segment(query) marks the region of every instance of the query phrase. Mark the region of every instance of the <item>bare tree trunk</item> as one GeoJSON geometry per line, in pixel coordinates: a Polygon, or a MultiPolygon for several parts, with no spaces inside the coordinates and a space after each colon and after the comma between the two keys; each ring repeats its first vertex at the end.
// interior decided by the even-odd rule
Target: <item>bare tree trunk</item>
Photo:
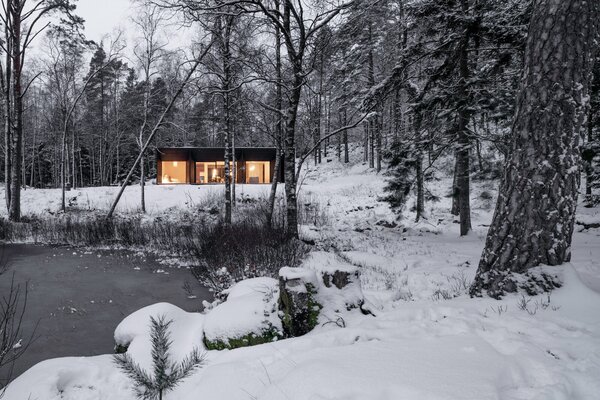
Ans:
{"type": "Polygon", "coordinates": [[[176,101],[181,94],[200,64],[202,60],[212,46],[211,42],[204,50],[203,52],[194,63],[192,67],[184,79],[176,92],[156,123],[149,135],[145,143],[142,147],[139,154],[124,180],[118,193],[107,215],[107,219],[111,219],[126,187],[129,183],[134,172],[143,157],[143,155],[149,146],[160,127],[162,126],[166,117],[173,107],[176,101]]]}
{"type": "Polygon", "coordinates": [[[424,178],[423,165],[421,125],[422,118],[419,110],[414,117],[414,126],[416,145],[416,178],[417,188],[416,211],[416,219],[417,223],[423,216],[424,212],[424,178]]]}
{"type": "Polygon", "coordinates": [[[452,199],[452,204],[450,212],[453,216],[458,216],[460,212],[459,206],[458,195],[459,191],[458,186],[458,158],[455,150],[455,163],[453,171],[452,194],[451,193],[452,199]]]}
{"type": "MultiPolygon", "coordinates": [[[[593,159],[590,159],[585,168],[586,174],[586,196],[591,196],[594,183],[593,166],[593,159]]],[[[589,109],[587,121],[587,139],[588,143],[593,142],[593,128],[594,124],[593,120],[594,110],[590,105],[589,109]]]]}
{"type": "MultiPolygon", "coordinates": [[[[325,100],[326,104],[325,109],[326,107],[326,117],[325,136],[328,137],[330,132],[330,127],[331,107],[329,97],[329,91],[328,93],[327,91],[325,100]]],[[[326,140],[323,145],[323,156],[327,159],[328,153],[329,139],[326,139],[326,140]]]]}
{"type": "MultiPolygon", "coordinates": [[[[341,133],[337,135],[336,134],[337,144],[337,157],[340,162],[342,157],[342,133],[341,133]]],[[[340,126],[343,126],[341,120],[341,114],[338,113],[338,119],[340,126]]]]}
{"type": "Polygon", "coordinates": [[[377,158],[376,163],[377,167],[376,169],[378,173],[381,172],[382,166],[382,146],[383,124],[383,114],[381,117],[381,122],[378,122],[379,128],[377,132],[376,146],[377,158]]]}
{"type": "Polygon", "coordinates": [[[146,213],[145,191],[145,156],[142,152],[142,156],[140,162],[140,203],[141,211],[142,213],[146,213]]]}
{"type": "Polygon", "coordinates": [[[558,265],[569,261],[580,177],[580,133],[587,111],[593,55],[600,21],[600,6],[598,2],[583,0],[541,0],[536,2],[529,29],[524,67],[511,136],[511,151],[505,167],[497,204],[475,280],[471,288],[471,295],[479,295],[485,290],[490,296],[498,298],[504,294],[518,289],[516,280],[511,279],[511,273],[522,273],[540,264],[558,265]]]}
{"type": "Polygon", "coordinates": [[[20,200],[21,195],[22,153],[22,147],[23,127],[22,123],[23,115],[22,80],[21,26],[20,6],[13,4],[11,10],[9,11],[12,15],[12,36],[13,40],[12,47],[12,97],[14,109],[14,117],[13,125],[14,129],[11,130],[11,153],[10,196],[9,219],[12,221],[20,221],[21,217],[20,200]]]}
{"type": "Polygon", "coordinates": [[[363,160],[364,162],[368,162],[369,156],[368,157],[369,151],[369,125],[368,121],[363,123],[363,160]]]}
{"type": "Polygon", "coordinates": [[[75,134],[76,128],[75,123],[72,130],[71,153],[71,166],[72,178],[71,183],[72,181],[72,186],[74,189],[78,187],[77,176],[76,162],[75,141],[75,134]]]}
{"type": "Polygon", "coordinates": [[[233,129],[232,134],[232,169],[233,167],[232,176],[232,192],[231,197],[232,201],[232,205],[235,209],[236,203],[236,187],[237,175],[236,158],[235,151],[236,147],[235,142],[235,129],[233,129]]]}
{"type": "Polygon", "coordinates": [[[66,210],[66,170],[67,164],[66,159],[67,145],[68,121],[67,110],[63,109],[62,111],[64,124],[63,129],[61,143],[61,163],[60,167],[61,181],[61,209],[64,213],[66,210]]]}
{"type": "Polygon", "coordinates": [[[275,207],[276,196],[277,188],[279,181],[279,177],[281,166],[281,162],[282,154],[280,148],[281,146],[278,142],[276,149],[276,158],[269,199],[268,211],[266,216],[267,226],[273,228],[273,218],[275,207]]]}
{"type": "MultiPolygon", "coordinates": [[[[283,96],[282,89],[283,81],[281,51],[281,32],[279,26],[275,24],[275,42],[276,62],[275,66],[277,83],[276,90],[275,107],[278,111],[276,115],[277,120],[275,132],[276,160],[269,198],[269,205],[267,213],[267,226],[273,228],[273,216],[275,208],[276,195],[280,172],[281,167],[282,149],[283,123],[282,119],[283,117],[281,113],[283,106],[283,96]]],[[[275,0],[276,9],[279,10],[279,0],[275,0]]]]}
{"type": "Polygon", "coordinates": [[[231,224],[232,220],[231,176],[230,173],[231,149],[231,95],[230,91],[231,85],[231,64],[230,35],[233,22],[230,17],[224,17],[230,19],[225,26],[221,28],[222,41],[221,46],[223,67],[223,79],[222,90],[224,98],[224,110],[225,144],[224,165],[225,163],[225,224],[231,224]]]}
{"type": "Polygon", "coordinates": [[[375,145],[376,125],[377,124],[375,118],[373,118],[369,120],[369,167],[374,169],[375,165],[375,151],[374,153],[375,145]]]}
{"type": "MultiPolygon", "coordinates": [[[[344,148],[344,163],[348,164],[349,162],[349,151],[348,134],[348,130],[344,130],[343,134],[344,148]]],[[[347,110],[345,106],[342,112],[343,116],[343,121],[342,126],[346,126],[348,124],[347,119],[347,110]]]]}
{"type": "MultiPolygon", "coordinates": [[[[12,137],[11,132],[12,128],[11,117],[11,98],[10,94],[11,88],[11,76],[12,66],[10,53],[6,53],[6,60],[5,73],[0,75],[4,78],[1,83],[2,85],[4,121],[4,131],[5,135],[4,139],[5,175],[5,198],[7,210],[10,210],[11,188],[11,174],[12,162],[11,149],[12,137]]],[[[6,38],[10,34],[6,31],[6,38]]],[[[4,30],[8,30],[7,26],[4,30]]],[[[9,42],[5,45],[9,46],[9,42]]]]}
{"type": "MultiPolygon", "coordinates": [[[[458,119],[457,134],[458,148],[456,152],[456,187],[458,191],[458,199],[460,226],[460,235],[465,236],[472,229],[470,211],[470,154],[471,140],[468,131],[468,126],[470,118],[470,111],[467,107],[469,95],[467,92],[467,85],[470,77],[469,68],[468,48],[470,36],[467,30],[461,41],[459,53],[459,67],[460,81],[458,88],[457,96],[464,101],[458,112],[458,119]]],[[[468,13],[469,5],[467,0],[462,0],[461,4],[464,12],[468,13]]]]}
{"type": "Polygon", "coordinates": [[[288,238],[298,238],[297,194],[296,189],[297,185],[296,176],[295,132],[295,128],[302,87],[304,83],[304,76],[301,65],[296,65],[294,73],[295,77],[293,82],[287,114],[285,130],[285,137],[284,141],[285,145],[284,160],[285,187],[286,195],[286,230],[288,238]]]}
{"type": "Polygon", "coordinates": [[[32,143],[31,158],[30,181],[30,185],[33,189],[35,186],[35,170],[36,146],[36,142],[37,126],[36,126],[33,131],[33,138],[32,143]]]}

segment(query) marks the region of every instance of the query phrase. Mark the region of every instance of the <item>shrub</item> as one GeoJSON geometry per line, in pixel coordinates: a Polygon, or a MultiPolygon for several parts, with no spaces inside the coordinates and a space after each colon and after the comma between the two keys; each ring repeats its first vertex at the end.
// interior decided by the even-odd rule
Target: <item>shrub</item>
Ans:
{"type": "MultiPolygon", "coordinates": [[[[191,261],[193,274],[202,284],[210,286],[218,292],[243,279],[262,276],[276,277],[278,269],[284,266],[298,266],[308,251],[307,245],[300,241],[287,238],[281,218],[274,219],[274,227],[266,227],[266,199],[257,199],[251,204],[238,206],[234,223],[228,226],[217,216],[198,208],[174,218],[157,217],[150,221],[144,220],[139,216],[116,216],[110,219],[100,214],[69,213],[47,218],[33,217],[22,223],[16,223],[0,219],[0,240],[11,241],[31,241],[44,244],[94,247],[119,246],[162,252],[191,261]]],[[[310,217],[314,223],[321,214],[316,201],[313,206],[315,214],[310,217]]]]}
{"type": "Polygon", "coordinates": [[[191,271],[201,283],[210,285],[215,291],[219,292],[236,282],[249,278],[265,276],[275,278],[281,266],[289,266],[294,267],[299,265],[308,251],[308,246],[298,240],[288,238],[284,229],[280,227],[269,227],[246,220],[229,225],[222,223],[216,224],[200,232],[198,236],[187,243],[189,255],[196,262],[191,271]]]}

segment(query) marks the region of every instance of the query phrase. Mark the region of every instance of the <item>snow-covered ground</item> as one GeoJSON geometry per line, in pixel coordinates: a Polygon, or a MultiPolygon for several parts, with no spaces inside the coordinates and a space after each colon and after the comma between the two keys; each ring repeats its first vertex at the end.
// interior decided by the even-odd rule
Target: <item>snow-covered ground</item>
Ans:
{"type": "MultiPolygon", "coordinates": [[[[572,263],[555,268],[563,277],[565,285],[548,295],[526,298],[511,294],[501,300],[468,298],[465,291],[473,278],[495,202],[497,182],[479,181],[473,182],[473,233],[460,239],[455,218],[448,213],[450,178],[438,171],[438,180],[428,182],[427,189],[440,200],[427,203],[428,219],[414,224],[414,216],[409,210],[397,227],[389,207],[379,200],[385,185],[385,179],[358,161],[346,167],[335,160],[309,170],[302,182],[300,206],[312,211],[318,203],[319,216],[314,224],[301,226],[302,237],[317,241],[316,250],[306,259],[304,267],[359,266],[363,291],[376,316],[364,316],[358,310],[322,313],[318,328],[303,337],[234,350],[208,351],[205,365],[165,397],[169,399],[222,399],[226,400],[271,399],[344,399],[355,400],[442,399],[589,400],[600,399],[600,229],[575,230],[572,263]]],[[[110,354],[96,357],[56,359],[40,363],[11,383],[4,399],[91,399],[135,399],[130,380],[114,366],[110,354]]],[[[150,369],[149,316],[165,314],[172,319],[172,356],[176,361],[203,344],[200,336],[207,318],[204,314],[190,314],[166,304],[158,304],[130,316],[117,328],[117,338],[133,340],[129,353],[144,367],[150,369]]],[[[150,213],[158,215],[200,203],[219,187],[150,186],[147,191],[150,213]]],[[[56,209],[61,194],[55,190],[29,190],[24,193],[24,212],[42,212],[56,209]]],[[[106,209],[115,188],[75,190],[80,208],[106,209]]],[[[122,212],[134,212],[138,196],[136,188],[128,188],[122,212]]],[[[600,221],[600,210],[580,208],[578,219],[587,223],[600,221]]],[[[266,186],[242,186],[245,195],[262,196],[269,190],[266,186]]]]}
{"type": "MultiPolygon", "coordinates": [[[[150,216],[157,215],[166,215],[177,212],[183,209],[190,209],[214,204],[224,191],[224,187],[220,185],[195,186],[191,185],[157,185],[149,184],[145,186],[147,212],[150,216]]],[[[69,190],[66,195],[67,204],[72,208],[85,211],[108,212],[120,188],[115,186],[108,187],[94,187],[69,190]]],[[[21,195],[21,208],[24,215],[46,216],[58,213],[61,207],[61,191],[57,189],[25,189],[21,195]]],[[[116,209],[118,213],[129,214],[138,213],[140,208],[140,189],[138,185],[127,187],[116,209]]],[[[268,197],[271,185],[237,185],[237,196],[268,197]]],[[[0,185],[0,198],[4,198],[4,187],[0,185]]],[[[6,216],[6,208],[1,208],[0,216],[6,216]]]]}

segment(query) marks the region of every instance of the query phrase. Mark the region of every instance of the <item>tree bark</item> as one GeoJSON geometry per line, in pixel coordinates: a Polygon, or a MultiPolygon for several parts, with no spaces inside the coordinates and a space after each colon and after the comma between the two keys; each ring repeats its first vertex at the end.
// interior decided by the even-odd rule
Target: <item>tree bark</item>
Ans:
{"type": "Polygon", "coordinates": [[[369,120],[369,156],[369,167],[374,169],[375,165],[375,138],[377,126],[376,117],[374,117],[369,120]]]}
{"type": "Polygon", "coordinates": [[[12,98],[14,110],[14,115],[13,128],[11,131],[11,153],[10,196],[9,219],[12,221],[20,221],[21,217],[20,201],[21,189],[22,160],[23,112],[22,83],[21,25],[20,6],[11,2],[9,13],[12,13],[12,32],[13,42],[11,48],[12,52],[11,56],[12,60],[12,98]]]}
{"type": "Polygon", "coordinates": [[[452,197],[452,203],[450,213],[455,216],[458,216],[460,212],[459,207],[458,195],[459,191],[458,186],[458,168],[457,163],[458,159],[455,150],[455,162],[453,176],[452,191],[451,195],[452,197]]]}
{"type": "Polygon", "coordinates": [[[140,162],[140,203],[141,211],[142,213],[146,213],[145,191],[145,156],[142,152],[142,156],[140,162]]]}
{"type": "MultiPolygon", "coordinates": [[[[267,226],[273,228],[273,216],[274,212],[281,165],[282,151],[283,122],[281,112],[283,105],[283,95],[282,91],[283,81],[282,67],[281,50],[281,34],[279,26],[275,24],[275,48],[276,62],[275,66],[277,83],[276,90],[275,107],[278,111],[276,115],[277,120],[275,130],[276,161],[275,165],[269,198],[269,204],[266,218],[267,220],[267,226]]],[[[279,1],[275,0],[276,9],[279,10],[279,1]]]]}
{"type": "MultiPolygon", "coordinates": [[[[349,162],[349,151],[348,134],[348,130],[344,130],[343,134],[344,150],[344,163],[348,164],[349,162]]],[[[345,105],[342,111],[342,117],[343,119],[342,126],[344,126],[348,125],[347,116],[347,109],[345,105]]]]}
{"type": "Polygon", "coordinates": [[[423,160],[422,152],[421,133],[421,127],[422,117],[419,110],[414,115],[414,127],[416,143],[415,166],[417,190],[416,207],[416,223],[423,217],[424,211],[424,183],[423,160]]]}
{"type": "MultiPolygon", "coordinates": [[[[11,188],[11,170],[12,166],[11,161],[12,157],[11,156],[11,130],[12,126],[11,119],[11,98],[10,94],[11,88],[11,56],[8,52],[6,56],[5,77],[2,81],[4,116],[4,129],[5,135],[4,140],[5,150],[4,148],[5,164],[5,198],[7,210],[8,212],[10,210],[11,188]]],[[[9,33],[6,33],[6,37],[8,37],[9,33]]],[[[10,46],[10,42],[5,45],[10,46]]],[[[9,29],[6,26],[5,29],[9,29]]]]}
{"type": "Polygon", "coordinates": [[[471,288],[471,295],[479,295],[485,290],[490,296],[498,298],[506,292],[518,290],[516,281],[510,278],[512,273],[522,273],[540,264],[559,265],[570,260],[571,246],[580,176],[580,135],[586,112],[594,48],[600,19],[600,5],[597,1],[577,0],[539,0],[536,4],[530,23],[524,67],[511,136],[511,151],[506,163],[497,204],[475,280],[471,288]]]}
{"type": "MultiPolygon", "coordinates": [[[[456,188],[458,191],[458,203],[460,226],[460,235],[465,236],[472,229],[470,211],[470,154],[471,140],[468,130],[468,126],[471,112],[467,106],[470,102],[467,87],[470,76],[469,67],[468,44],[469,46],[470,36],[467,29],[461,41],[459,52],[459,73],[460,79],[457,96],[462,102],[458,114],[457,138],[458,144],[458,148],[456,152],[456,188]]],[[[461,2],[464,13],[468,13],[469,5],[467,0],[461,2]]]]}
{"type": "Polygon", "coordinates": [[[302,87],[304,83],[304,77],[301,66],[296,59],[296,65],[294,68],[294,76],[293,87],[290,94],[290,99],[287,114],[285,130],[284,167],[286,199],[286,230],[288,238],[298,238],[297,194],[296,189],[297,185],[296,176],[295,128],[302,87]]]}
{"type": "MultiPolygon", "coordinates": [[[[594,162],[593,159],[587,162],[585,167],[586,175],[586,196],[591,197],[594,184],[593,165],[594,162]]],[[[590,144],[593,140],[593,127],[594,125],[593,120],[594,112],[593,107],[590,106],[588,111],[587,126],[587,140],[590,144]]]]}
{"type": "Polygon", "coordinates": [[[368,157],[369,151],[368,153],[369,145],[369,125],[368,121],[367,121],[363,123],[363,160],[364,162],[368,162],[369,156],[368,157]]]}
{"type": "Polygon", "coordinates": [[[382,166],[382,147],[383,119],[383,114],[380,121],[378,117],[378,123],[379,129],[377,130],[376,147],[377,160],[376,161],[376,169],[377,173],[381,172],[382,166]]]}

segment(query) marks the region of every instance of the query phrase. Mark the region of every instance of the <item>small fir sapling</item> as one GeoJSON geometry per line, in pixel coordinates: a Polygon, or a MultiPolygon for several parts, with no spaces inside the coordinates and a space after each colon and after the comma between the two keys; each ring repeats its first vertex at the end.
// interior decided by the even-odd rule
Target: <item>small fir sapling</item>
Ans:
{"type": "Polygon", "coordinates": [[[128,353],[114,355],[114,361],[125,374],[134,381],[137,398],[143,400],[162,400],[165,392],[172,390],[183,380],[190,376],[195,370],[201,367],[204,362],[204,356],[196,348],[179,364],[169,361],[169,351],[172,343],[168,330],[173,320],[166,321],[165,316],[161,316],[157,319],[151,317],[151,331],[153,368],[152,375],[139,366],[128,353]]]}

